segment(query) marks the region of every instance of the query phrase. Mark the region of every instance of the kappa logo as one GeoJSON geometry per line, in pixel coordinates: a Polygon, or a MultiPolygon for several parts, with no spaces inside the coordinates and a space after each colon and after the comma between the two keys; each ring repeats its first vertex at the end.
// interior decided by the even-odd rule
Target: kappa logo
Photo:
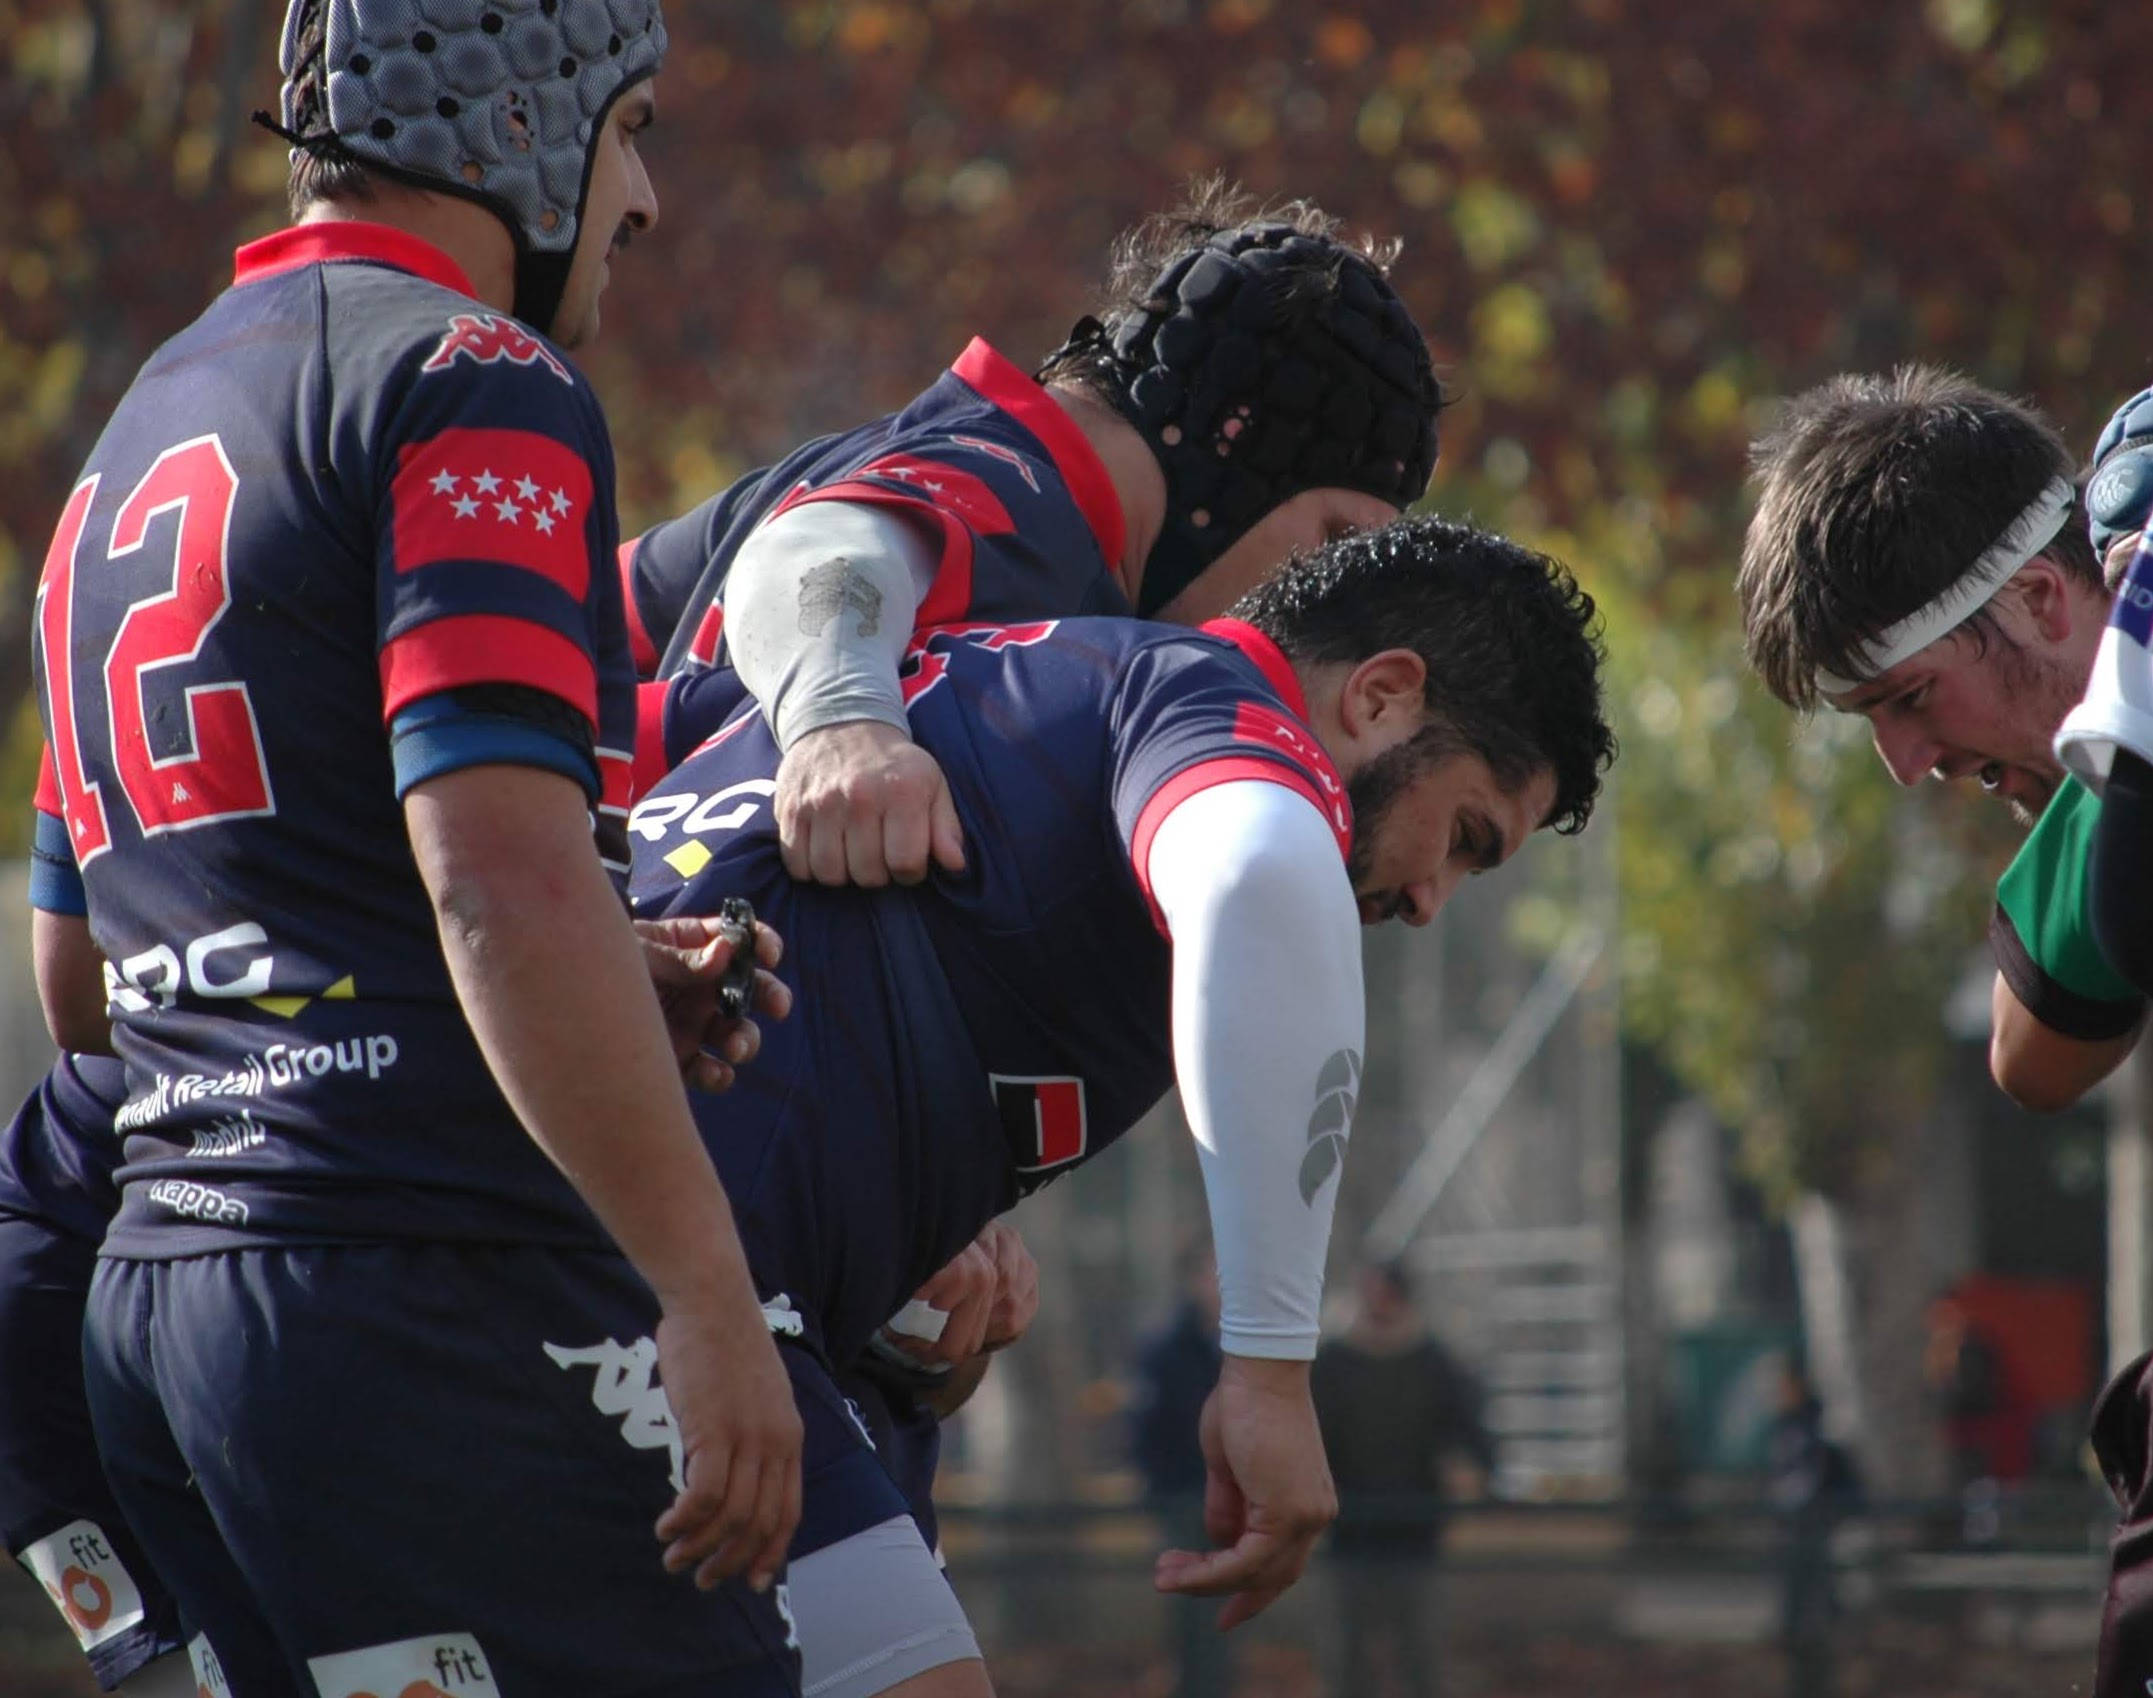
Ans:
{"type": "Polygon", "coordinates": [[[536,336],[512,320],[491,313],[455,314],[442,341],[421,369],[426,375],[446,370],[463,358],[484,366],[505,361],[520,366],[542,366],[572,388],[575,380],[569,368],[536,336]]]}
{"type": "Polygon", "coordinates": [[[45,1590],[86,1652],[141,1623],[145,1613],[139,1590],[96,1523],[79,1519],[27,1548],[19,1559],[45,1590]]]}
{"type": "Polygon", "coordinates": [[[1312,1207],[1321,1188],[1339,1170],[1351,1129],[1362,1066],[1360,1054],[1349,1048],[1334,1053],[1320,1070],[1316,1088],[1316,1101],[1308,1127],[1309,1144],[1299,1171],[1299,1187],[1305,1203],[1312,1207]]]}
{"type": "Polygon", "coordinates": [[[320,1698],[479,1698],[500,1693],[476,1638],[466,1633],[451,1633],[406,1640],[308,1660],[308,1666],[320,1698]]]}
{"type": "Polygon", "coordinates": [[[683,1443],[663,1387],[656,1381],[657,1349],[654,1339],[644,1336],[625,1346],[611,1340],[585,1349],[570,1349],[547,1343],[541,1347],[559,1368],[591,1367],[595,1370],[592,1403],[601,1415],[622,1419],[622,1436],[631,1448],[665,1450],[669,1455],[671,1483],[676,1491],[685,1490],[683,1443]]]}
{"type": "Polygon", "coordinates": [[[1013,467],[1033,494],[1041,493],[1041,486],[1031,465],[1026,459],[1008,446],[968,435],[953,435],[950,440],[955,445],[984,453],[1013,467]]]}

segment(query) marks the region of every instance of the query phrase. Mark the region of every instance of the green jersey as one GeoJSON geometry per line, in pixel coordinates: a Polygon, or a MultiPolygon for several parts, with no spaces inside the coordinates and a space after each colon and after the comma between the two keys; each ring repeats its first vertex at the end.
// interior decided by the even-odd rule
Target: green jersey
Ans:
{"type": "Polygon", "coordinates": [[[2066,779],[2000,881],[1989,937],[1999,970],[2015,996],[2037,1020],[2063,1036],[2092,1043],[2120,1037],[2131,1031],[2143,1012],[2145,999],[2108,965],[2095,940],[2087,905],[2091,846],[2100,815],[2101,800],[2075,779],[2066,779]]]}

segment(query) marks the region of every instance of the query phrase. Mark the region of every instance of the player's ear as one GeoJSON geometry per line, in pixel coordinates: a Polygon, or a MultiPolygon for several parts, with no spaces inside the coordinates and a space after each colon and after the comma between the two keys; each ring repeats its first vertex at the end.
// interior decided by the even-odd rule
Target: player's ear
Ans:
{"type": "Polygon", "coordinates": [[[2061,643],[2069,638],[2077,617],[2064,568],[2045,555],[2038,555],[2024,566],[2009,586],[2018,596],[2034,629],[2042,639],[2050,643],[2061,643]]]}
{"type": "Polygon", "coordinates": [[[1342,690],[1339,711],[1344,729],[1352,736],[1415,726],[1423,713],[1427,672],[1423,657],[1409,649],[1387,649],[1367,658],[1351,671],[1342,690]]]}

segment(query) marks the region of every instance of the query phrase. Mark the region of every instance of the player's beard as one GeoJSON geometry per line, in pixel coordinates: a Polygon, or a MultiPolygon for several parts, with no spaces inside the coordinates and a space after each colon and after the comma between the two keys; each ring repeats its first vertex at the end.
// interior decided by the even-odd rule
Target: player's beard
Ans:
{"type": "Polygon", "coordinates": [[[1455,753],[1454,738],[1447,727],[1430,726],[1375,756],[1354,772],[1345,784],[1353,815],[1353,841],[1346,867],[1356,896],[1380,910],[1375,918],[1388,920],[1404,905],[1402,892],[1371,887],[1374,848],[1397,801],[1432,767],[1455,753]]]}
{"type": "Polygon", "coordinates": [[[2005,635],[1997,632],[1992,662],[2000,697],[2013,703],[2016,724],[2037,728],[2038,750],[2029,758],[1999,764],[2016,766],[2019,774],[2035,788],[2035,796],[2006,795],[2006,804],[2022,826],[2032,827],[2066,777],[2050,746],[2055,732],[2084,694],[2086,680],[2055,659],[2034,655],[2005,635]]]}

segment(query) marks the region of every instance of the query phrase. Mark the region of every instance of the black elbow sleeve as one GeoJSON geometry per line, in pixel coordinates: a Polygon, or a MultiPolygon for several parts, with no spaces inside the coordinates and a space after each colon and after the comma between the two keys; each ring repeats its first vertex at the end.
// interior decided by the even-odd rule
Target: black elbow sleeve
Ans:
{"type": "Polygon", "coordinates": [[[2092,853],[2090,905],[2096,940],[2112,967],[2142,992],[2153,996],[2153,764],[2119,748],[2105,793],[2092,853]]]}

